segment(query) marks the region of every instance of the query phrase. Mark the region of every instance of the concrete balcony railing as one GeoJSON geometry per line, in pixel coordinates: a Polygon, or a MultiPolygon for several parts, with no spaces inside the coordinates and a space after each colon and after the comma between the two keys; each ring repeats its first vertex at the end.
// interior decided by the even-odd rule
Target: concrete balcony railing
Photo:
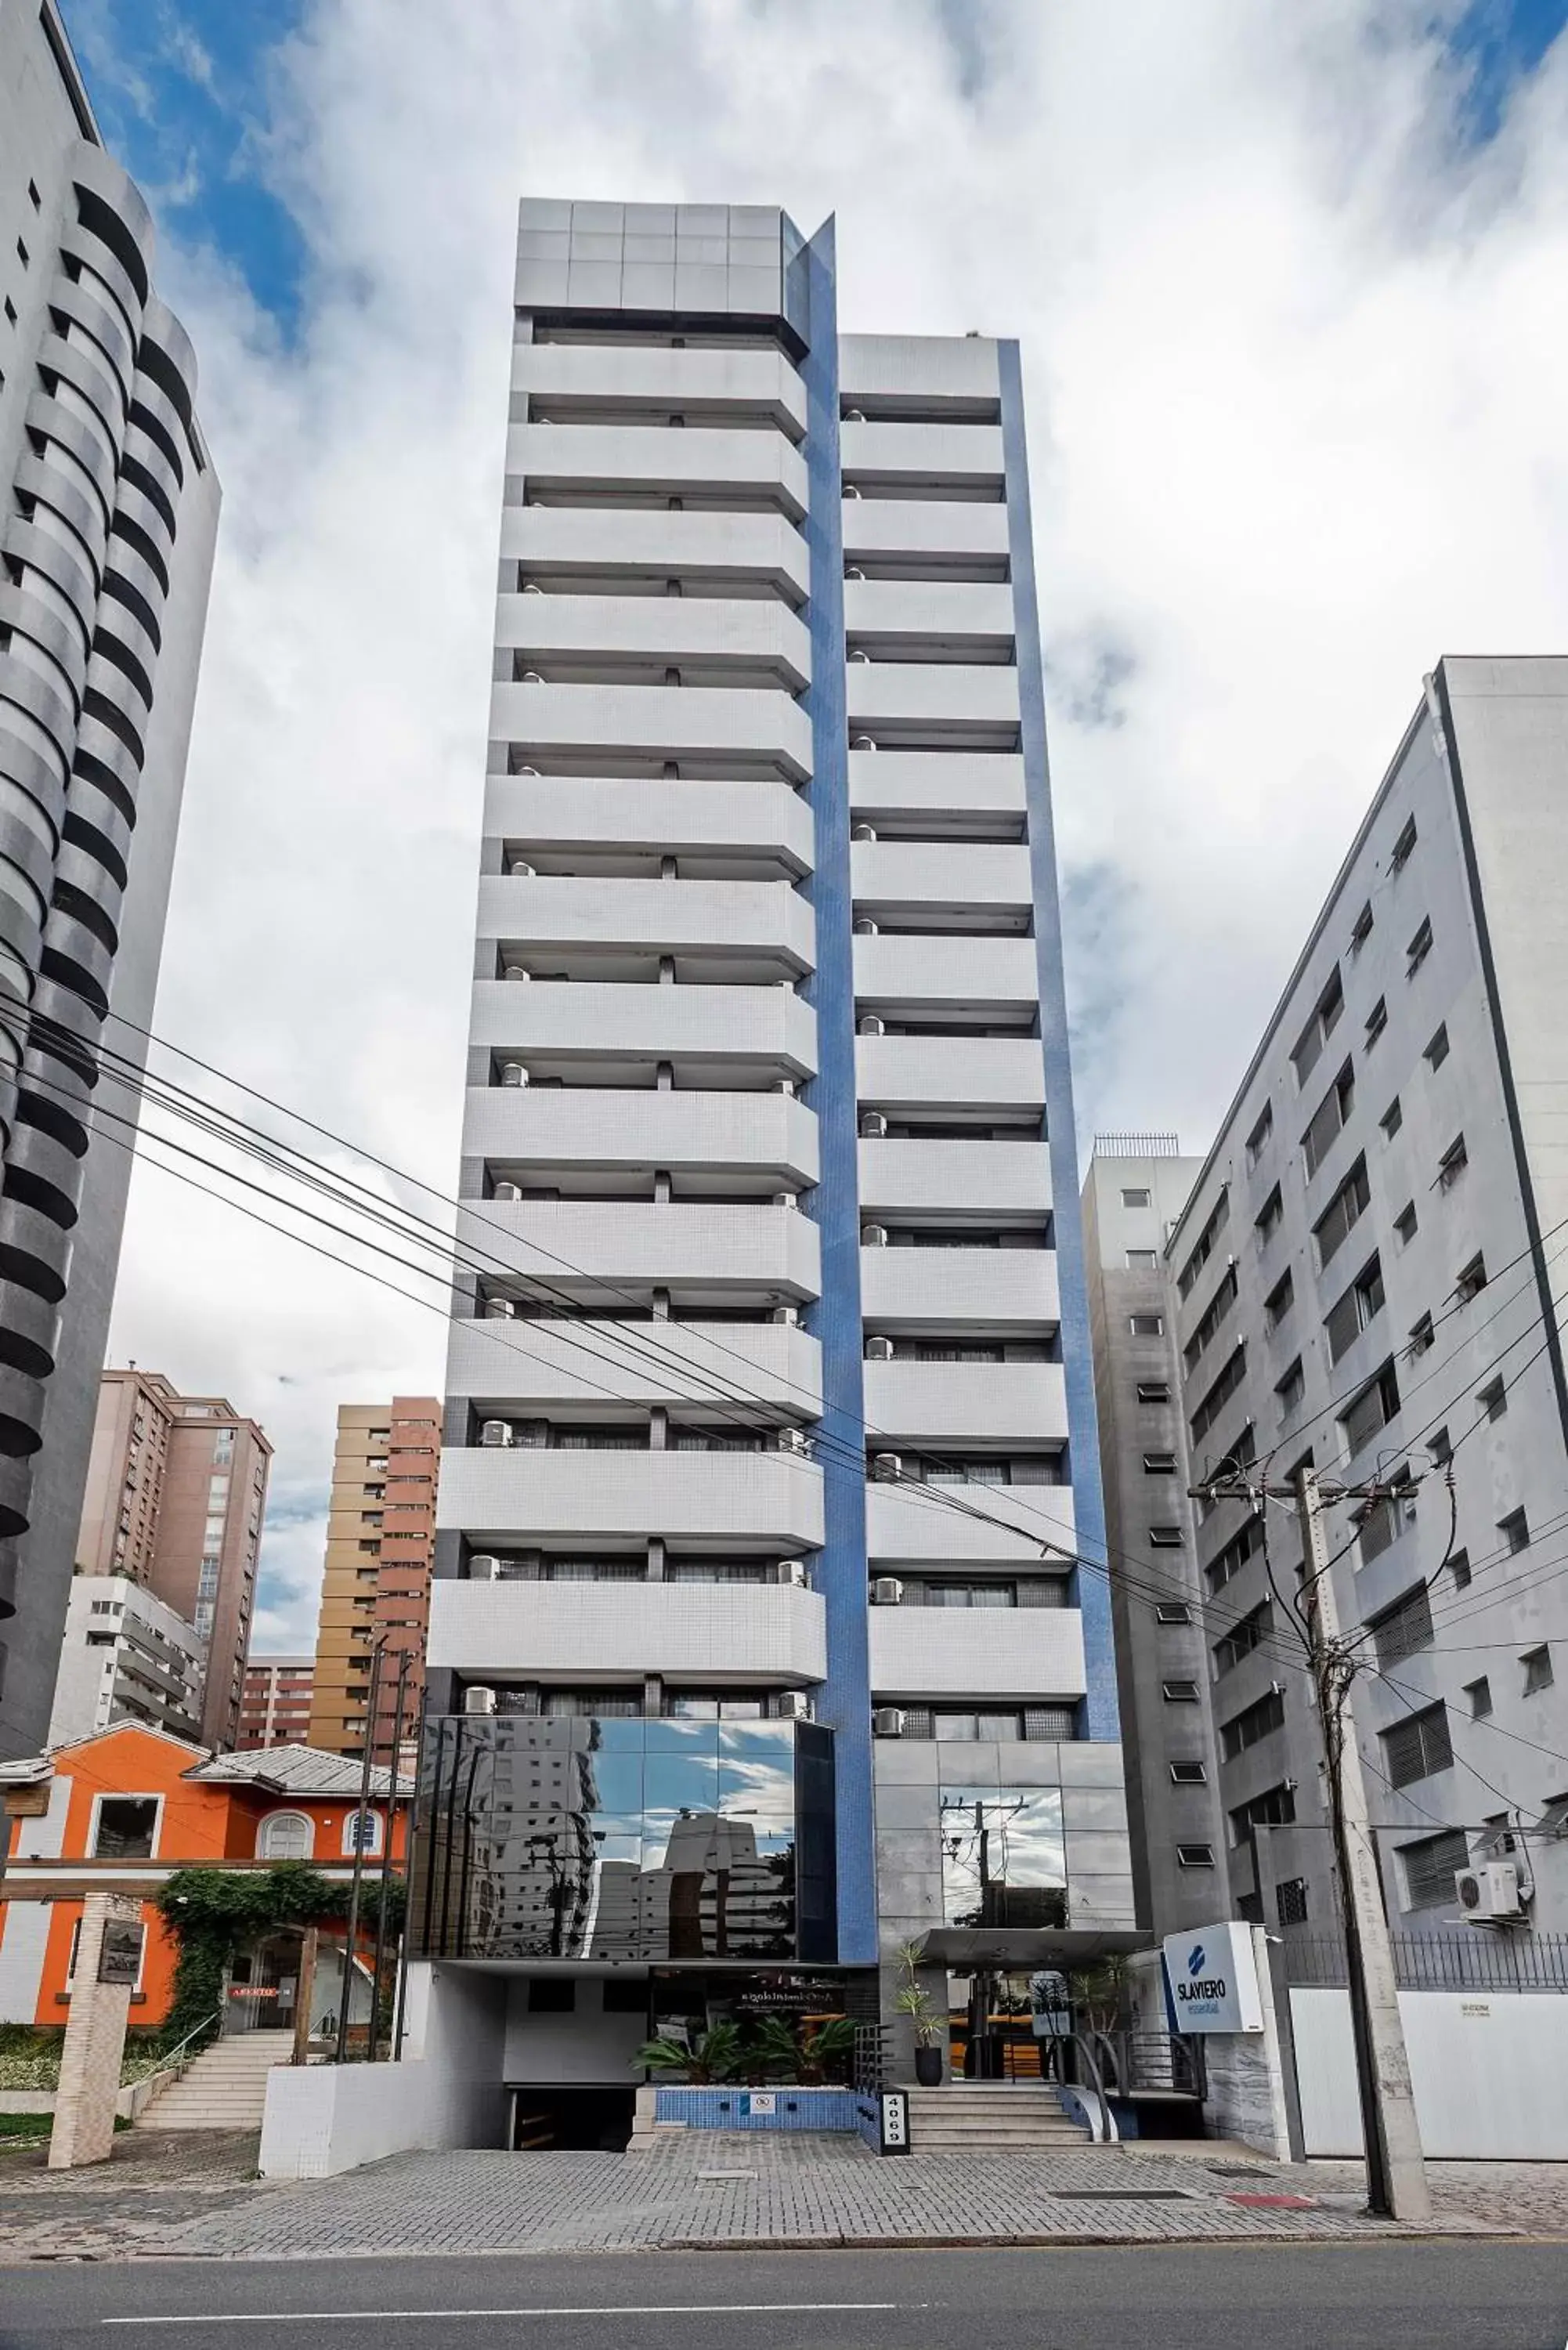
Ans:
{"type": "Polygon", "coordinates": [[[810,682],[811,642],[803,622],[778,599],[732,600],[694,597],[515,594],[497,598],[494,642],[502,650],[538,655],[542,664],[555,656],[587,664],[603,659],[655,665],[690,661],[770,671],[784,691],[798,692],[810,682]]]}
{"type": "Polygon", "coordinates": [[[940,1699],[961,1696],[1072,1700],[1085,1694],[1086,1684],[1082,1621],[1076,1609],[965,1609],[874,1607],[869,1617],[870,1677],[875,1698],[940,1699]]]}
{"type": "Polygon", "coordinates": [[[484,836],[509,843],[525,857],[531,845],[559,850],[576,847],[677,856],[735,849],[769,854],[804,875],[815,861],[811,809],[800,794],[780,780],[732,783],[680,779],[494,776],[487,781],[483,823],[484,836]]]}
{"type": "Polygon", "coordinates": [[[701,1282],[704,1287],[752,1292],[776,1290],[786,1300],[813,1299],[821,1294],[820,1246],[817,1224],[798,1211],[772,1206],[626,1201],[528,1201],[511,1202],[494,1200],[465,1205],[460,1211],[457,1240],[472,1263],[536,1277],[556,1289],[611,1305],[602,1289],[701,1282]]]}
{"type": "Polygon", "coordinates": [[[976,906],[1025,911],[1033,904],[1029,851],[1025,845],[979,843],[957,839],[937,843],[857,840],[851,848],[852,886],[857,906],[897,905],[976,906]]]}
{"type": "Polygon", "coordinates": [[[890,1334],[942,1322],[1027,1326],[1031,1331],[1056,1329],[1060,1319],[1057,1261],[1054,1249],[945,1248],[938,1250],[903,1246],[871,1246],[861,1250],[861,1306],[865,1322],[890,1334]]]}
{"type": "Polygon", "coordinates": [[[799,374],[781,352],[767,349],[621,348],[611,345],[568,345],[536,342],[514,345],[512,376],[513,390],[562,406],[576,400],[587,405],[622,400],[645,405],[664,400],[682,410],[736,409],[771,417],[774,425],[794,439],[805,432],[806,392],[799,374]]]}
{"type": "Polygon", "coordinates": [[[852,816],[874,825],[887,816],[909,817],[961,811],[985,816],[1023,817],[1025,808],[1025,788],[1022,756],[1005,753],[902,753],[892,749],[877,752],[850,751],[848,761],[852,816]]]}
{"type": "Polygon", "coordinates": [[[980,1442],[1008,1444],[1019,1450],[1043,1450],[1066,1442],[1068,1429],[1063,1367],[1054,1363],[935,1363],[868,1360],[864,1366],[865,1414],[868,1425],[922,1448],[940,1449],[980,1442]]]}
{"type": "Polygon", "coordinates": [[[844,592],[846,629],[850,639],[910,639],[961,648],[967,639],[1010,644],[1015,635],[1012,587],[992,583],[849,579],[844,592]]]}
{"type": "Polygon", "coordinates": [[[760,513],[505,506],[502,513],[501,559],[559,575],[698,575],[721,587],[729,579],[766,584],[793,606],[805,602],[808,590],[809,558],[803,534],[784,516],[760,513]]]}
{"type": "Polygon", "coordinates": [[[801,1078],[816,1068],[815,1011],[787,985],[639,985],[607,983],[483,981],[474,984],[470,1044],[512,1054],[647,1056],[687,1062],[753,1060],[801,1078]]]}
{"type": "Polygon", "coordinates": [[[488,876],[480,882],[478,937],[522,942],[534,956],[553,948],[641,946],[669,954],[700,953],[703,949],[771,953],[804,972],[815,962],[815,924],[811,904],[787,882],[691,881],[537,876],[527,878],[488,876]]]}
{"type": "Polygon", "coordinates": [[[474,1087],[468,1094],[463,1126],[463,1156],[484,1159],[497,1173],[529,1165],[700,1170],[720,1183],[726,1172],[777,1175],[777,1189],[798,1190],[818,1180],[818,1142],[815,1113],[793,1097],[772,1093],[556,1088],[474,1087]]]}
{"type": "MultiPolygon", "coordinates": [[[[607,1411],[620,1403],[644,1409],[658,1405],[712,1406],[715,1414],[742,1422],[766,1410],[804,1419],[821,1415],[821,1356],[818,1342],[795,1326],[769,1324],[700,1324],[645,1321],[482,1318],[454,1322],[451,1327],[446,1389],[449,1397],[472,1399],[482,1416],[546,1416],[552,1405],[581,1402],[607,1411]]],[[[577,1474],[598,1473],[601,1462],[586,1471],[578,1455],[577,1474]]]]}
{"type": "Polygon", "coordinates": [[[1050,1209],[1053,1198],[1048,1151],[1044,1143],[913,1139],[863,1139],[859,1144],[859,1195],[861,1221],[895,1222],[902,1211],[1013,1212],[1042,1213],[1050,1209]]]}
{"type": "Polygon", "coordinates": [[[846,498],[843,503],[844,556],[851,565],[858,555],[935,555],[943,556],[1006,559],[1009,548],[1007,508],[1000,504],[961,501],[846,498]]]}
{"type": "Polygon", "coordinates": [[[1044,1102],[1044,1065],[1039,1039],[1027,1037],[948,1037],[858,1036],[856,1041],[857,1094],[861,1101],[885,1108],[931,1104],[962,1104],[975,1107],[1040,1107],[1044,1102]]]}
{"type": "Polygon", "coordinates": [[[892,421],[846,421],[840,427],[841,466],[845,476],[895,484],[901,476],[924,482],[949,481],[968,484],[991,484],[1000,489],[1005,473],[1001,427],[970,422],[935,423],[892,421]]]}
{"type": "Polygon", "coordinates": [[[701,1680],[813,1683],[826,1678],[826,1611],[819,1594],[788,1586],[473,1583],[442,1579],[432,1586],[428,1661],[431,1668],[502,1676],[571,1679],[659,1674],[701,1680]]]}
{"type": "Polygon", "coordinates": [[[1069,1485],[994,1487],[967,1482],[928,1485],[873,1482],[867,1487],[867,1552],[875,1571],[896,1572],[899,1565],[1040,1560],[1043,1544],[1071,1554],[1075,1543],[1074,1500],[1069,1485]],[[943,1502],[944,1494],[965,1506],[961,1510],[943,1502]]]}
{"type": "Polygon", "coordinates": [[[981,937],[952,933],[920,936],[856,935],[853,944],[855,988],[857,1001],[892,1003],[1034,1003],[1038,999],[1039,984],[1035,941],[1028,937],[981,937]]]}
{"type": "Polygon", "coordinates": [[[938,663],[850,661],[846,666],[847,715],[852,731],[876,734],[881,726],[921,726],[990,733],[1001,728],[1016,729],[1020,719],[1018,672],[1008,666],[938,663]]]}
{"type": "MultiPolygon", "coordinates": [[[[578,1451],[449,1447],[442,1454],[437,1517],[440,1528],[462,1532],[475,1550],[503,1550],[570,1539],[732,1540],[748,1547],[776,1545],[783,1553],[818,1548],[823,1539],[822,1471],[813,1460],[784,1453],[578,1451]]],[[[769,1586],[746,1586],[763,1596],[769,1586]]]]}
{"type": "Polygon", "coordinates": [[[810,714],[782,691],[664,686],[558,685],[502,682],[493,688],[489,739],[514,748],[519,764],[562,759],[583,760],[594,754],[659,760],[741,761],[804,782],[812,768],[810,714]]]}
{"type": "Polygon", "coordinates": [[[657,494],[749,495],[772,493],[781,513],[798,522],[806,511],[808,494],[805,459],[783,432],[618,424],[514,424],[508,432],[506,458],[507,481],[525,483],[527,489],[576,492],[630,486],[657,494]]]}

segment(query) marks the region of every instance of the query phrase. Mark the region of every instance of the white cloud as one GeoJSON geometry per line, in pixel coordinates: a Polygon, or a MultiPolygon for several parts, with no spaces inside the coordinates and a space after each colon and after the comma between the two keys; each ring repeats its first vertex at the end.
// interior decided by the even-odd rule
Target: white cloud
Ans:
{"type": "MultiPolygon", "coordinates": [[[[204,415],[227,499],[160,1015],[165,1032],[441,1187],[454,1178],[505,395],[514,202],[530,193],[783,201],[807,229],[836,210],[844,316],[857,327],[1017,332],[1025,347],[1042,595],[1057,694],[1052,743],[1060,841],[1083,914],[1074,999],[1093,1014],[1079,1080],[1082,1125],[1180,1126],[1189,1147],[1205,1141],[1433,660],[1443,651],[1559,650],[1568,639],[1568,506],[1561,421],[1568,410],[1568,60],[1559,44],[1485,154],[1468,154],[1453,131],[1461,79],[1415,0],[1333,0],[1307,13],[1225,0],[943,7],[903,0],[317,0],[278,60],[268,166],[304,228],[310,261],[301,338],[287,353],[210,257],[173,249],[161,267],[202,351],[204,415]]],[[[117,1314],[115,1348],[231,1391],[278,1440],[278,1488],[300,1509],[321,1505],[337,1402],[440,1388],[440,1323],[147,1175],[137,1181],[117,1314]]],[[[306,1638],[313,1610],[306,1519],[270,1538],[276,1637],[306,1638]]]]}

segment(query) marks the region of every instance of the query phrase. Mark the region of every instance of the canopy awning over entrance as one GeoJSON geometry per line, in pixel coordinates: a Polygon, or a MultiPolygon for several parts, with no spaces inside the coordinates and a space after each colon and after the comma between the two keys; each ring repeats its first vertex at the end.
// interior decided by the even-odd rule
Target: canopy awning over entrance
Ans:
{"type": "Polygon", "coordinates": [[[929,1929],[919,1946],[920,1960],[944,1964],[961,1972],[982,1969],[1023,1973],[1046,1969],[1070,1970],[1090,1966],[1104,1959],[1154,1948],[1155,1935],[1139,1929],[1115,1929],[1035,1928],[975,1928],[946,1926],[929,1929]]]}

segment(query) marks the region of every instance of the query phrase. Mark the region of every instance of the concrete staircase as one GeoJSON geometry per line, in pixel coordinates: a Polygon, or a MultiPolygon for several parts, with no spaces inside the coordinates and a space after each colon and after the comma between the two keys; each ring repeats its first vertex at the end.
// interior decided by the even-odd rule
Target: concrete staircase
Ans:
{"type": "Polygon", "coordinates": [[[294,2037],[290,2031],[254,2031],[219,2038],[202,2052],[173,2084],[152,2100],[141,2117],[142,2126],[172,2130],[259,2130],[262,2124],[267,2073],[275,2066],[291,2062],[294,2037]]]}
{"type": "Polygon", "coordinates": [[[938,2153],[1004,2153],[1033,2154],[1082,2150],[1092,2144],[1086,2129],[1064,2110],[1054,2087],[1017,2084],[954,2082],[938,2088],[910,2088],[909,2095],[911,2148],[916,2155],[938,2153]]]}

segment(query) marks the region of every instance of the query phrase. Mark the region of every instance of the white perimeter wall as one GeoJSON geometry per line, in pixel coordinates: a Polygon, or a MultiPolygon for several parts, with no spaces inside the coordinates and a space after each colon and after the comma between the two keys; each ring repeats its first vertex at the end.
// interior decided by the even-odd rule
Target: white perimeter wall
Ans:
{"type": "MultiPolygon", "coordinates": [[[[1423,2149],[1432,2158],[1568,2160],[1568,1995],[1407,1991],[1399,1996],[1423,2149]]],[[[1305,2147],[1309,2156],[1360,2156],[1362,2146],[1348,1993],[1343,1989],[1294,1989],[1290,1992],[1305,2147]]]]}

